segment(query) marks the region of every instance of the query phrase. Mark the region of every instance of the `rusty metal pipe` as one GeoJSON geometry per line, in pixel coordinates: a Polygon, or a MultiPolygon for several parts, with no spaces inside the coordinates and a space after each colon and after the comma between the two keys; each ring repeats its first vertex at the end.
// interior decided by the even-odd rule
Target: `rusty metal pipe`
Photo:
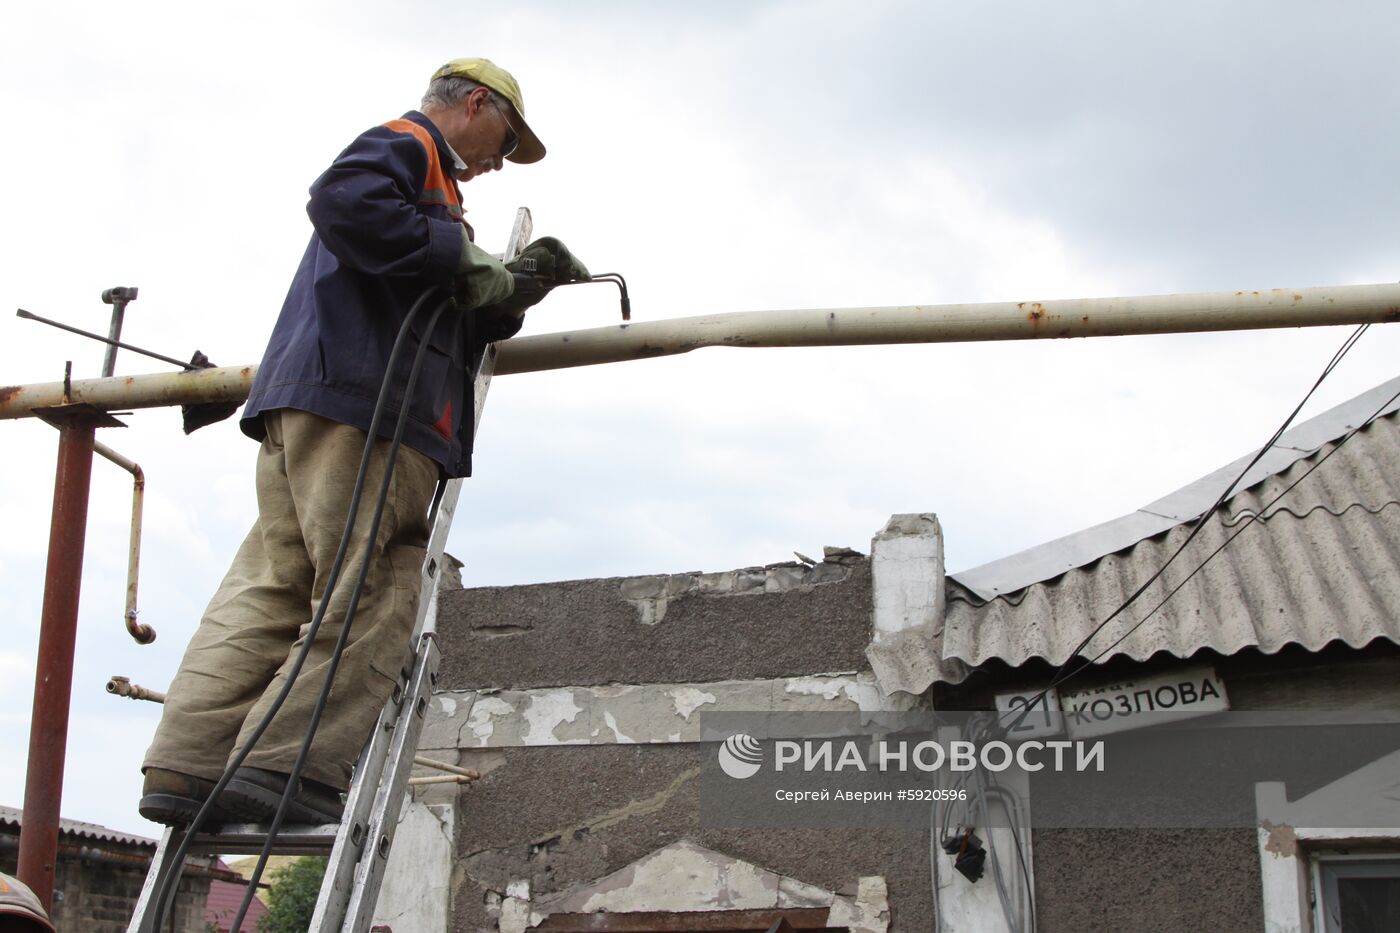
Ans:
{"type": "MultiPolygon", "coordinates": [[[[1157,296],[942,305],[747,312],[672,319],[515,338],[497,345],[496,376],[681,354],[704,347],[788,347],[963,342],[1157,334],[1400,322],[1400,283],[1299,289],[1278,289],[1157,296]]],[[[215,367],[198,371],[72,381],[66,398],[64,382],[0,387],[0,420],[32,416],[34,409],[75,400],[109,410],[245,400],[257,367],[215,367]]]]}
{"type": "Polygon", "coordinates": [[[47,911],[52,905],[79,600],[95,430],[99,421],[90,416],[78,415],[56,423],[60,433],[32,716],[17,876],[38,896],[47,911]]]}
{"type": "Polygon", "coordinates": [[[218,367],[181,372],[73,380],[69,383],[59,382],[0,387],[0,420],[34,416],[36,410],[70,403],[86,403],[107,411],[184,405],[204,402],[243,401],[249,393],[256,366],[218,367]]]}
{"type": "Polygon", "coordinates": [[[138,623],[137,595],[145,477],[139,465],[99,442],[94,442],[94,451],[133,475],[132,515],[129,548],[126,600],[123,619],[126,629],[139,644],[151,644],[156,638],[156,632],[152,626],[138,623]]]}
{"type": "Polygon", "coordinates": [[[132,683],[128,677],[117,675],[113,675],[106,684],[106,691],[111,694],[137,700],[143,700],[163,704],[166,699],[166,694],[132,683]]]}

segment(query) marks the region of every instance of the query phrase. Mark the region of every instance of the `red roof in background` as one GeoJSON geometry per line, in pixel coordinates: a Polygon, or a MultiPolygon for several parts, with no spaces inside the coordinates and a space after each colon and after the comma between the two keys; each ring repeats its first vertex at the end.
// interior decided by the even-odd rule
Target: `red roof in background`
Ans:
{"type": "MultiPolygon", "coordinates": [[[[210,885],[206,907],[205,921],[216,925],[221,933],[232,933],[230,928],[247,886],[213,879],[210,885]]],[[[255,896],[244,919],[240,933],[256,933],[258,922],[268,911],[259,897],[255,896]]],[[[228,866],[220,859],[217,867],[228,870],[228,866]]]]}

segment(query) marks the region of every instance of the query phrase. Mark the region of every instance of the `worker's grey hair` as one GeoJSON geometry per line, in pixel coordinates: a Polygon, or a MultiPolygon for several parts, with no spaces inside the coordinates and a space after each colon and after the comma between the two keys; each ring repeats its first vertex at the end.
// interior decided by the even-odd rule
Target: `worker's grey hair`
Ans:
{"type": "MultiPolygon", "coordinates": [[[[419,108],[425,110],[436,107],[451,107],[461,103],[472,91],[485,85],[471,79],[456,75],[451,75],[433,79],[423,97],[419,108]]],[[[501,94],[493,89],[487,88],[493,102],[507,113],[512,112],[513,107],[501,94]]]]}

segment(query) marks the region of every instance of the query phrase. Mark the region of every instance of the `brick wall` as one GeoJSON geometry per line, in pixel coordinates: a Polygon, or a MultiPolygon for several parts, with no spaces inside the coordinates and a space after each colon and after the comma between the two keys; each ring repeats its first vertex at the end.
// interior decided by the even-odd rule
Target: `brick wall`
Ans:
{"type": "MultiPolygon", "coordinates": [[[[101,860],[101,854],[90,860],[60,855],[52,915],[56,928],[64,933],[125,933],[134,911],[146,873],[145,865],[115,864],[101,860]]],[[[181,882],[174,910],[174,924],[165,928],[175,933],[203,933],[205,902],[209,886],[209,878],[187,877],[181,882]]],[[[65,838],[61,842],[104,848],[119,856],[142,855],[148,860],[153,854],[154,848],[65,838]]],[[[13,875],[17,867],[17,836],[3,833],[0,837],[0,870],[13,875]]]]}

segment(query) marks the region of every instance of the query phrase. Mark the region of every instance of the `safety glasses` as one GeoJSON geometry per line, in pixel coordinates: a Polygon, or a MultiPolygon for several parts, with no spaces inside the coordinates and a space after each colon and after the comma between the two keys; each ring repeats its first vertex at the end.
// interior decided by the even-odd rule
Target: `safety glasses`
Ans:
{"type": "Polygon", "coordinates": [[[502,144],[500,156],[503,160],[511,156],[518,146],[520,141],[519,135],[505,114],[496,103],[493,97],[487,96],[488,100],[501,118],[506,128],[506,135],[502,144]]]}

